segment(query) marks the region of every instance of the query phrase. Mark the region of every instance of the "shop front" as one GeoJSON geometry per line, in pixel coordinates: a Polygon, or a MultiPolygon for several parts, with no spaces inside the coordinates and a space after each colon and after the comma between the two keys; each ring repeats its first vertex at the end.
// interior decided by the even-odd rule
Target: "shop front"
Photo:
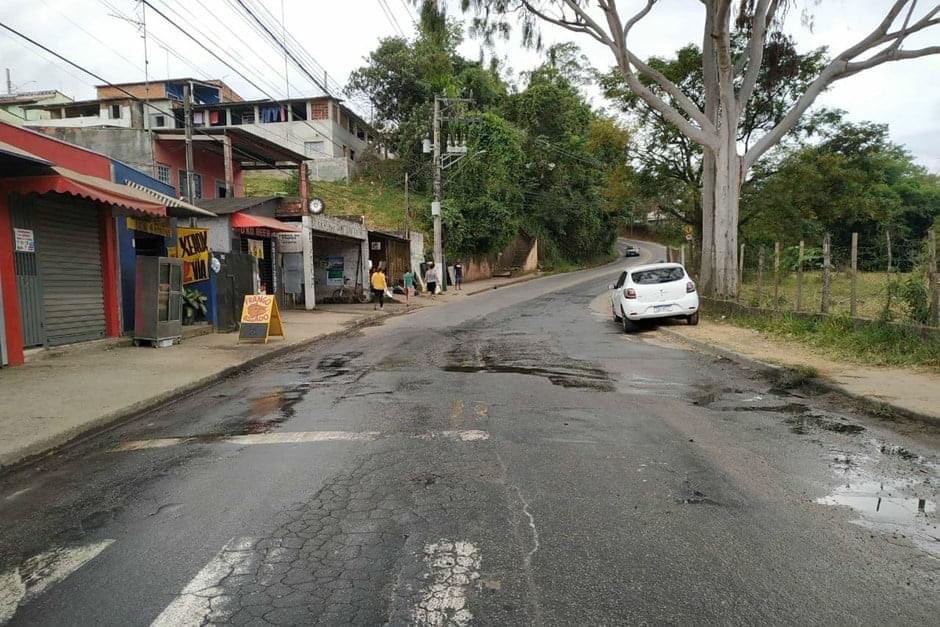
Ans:
{"type": "Polygon", "coordinates": [[[166,217],[166,208],[151,196],[103,178],[78,172],[56,165],[44,156],[27,152],[14,145],[0,142],[0,155],[4,156],[0,173],[0,286],[3,297],[4,319],[4,348],[9,364],[23,363],[25,348],[47,347],[117,336],[120,332],[116,216],[146,219],[166,217]]]}

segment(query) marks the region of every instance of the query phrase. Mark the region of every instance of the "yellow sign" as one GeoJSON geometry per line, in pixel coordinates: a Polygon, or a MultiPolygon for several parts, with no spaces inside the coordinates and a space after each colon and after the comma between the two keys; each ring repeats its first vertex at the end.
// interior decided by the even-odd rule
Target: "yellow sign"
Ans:
{"type": "Polygon", "coordinates": [[[263,240],[247,239],[248,249],[248,253],[258,259],[264,259],[264,251],[263,240]]]}
{"type": "Polygon", "coordinates": [[[171,233],[171,228],[169,218],[143,217],[137,217],[127,216],[126,221],[127,229],[158,235],[165,237],[170,237],[171,233]]]}
{"type": "Polygon", "coordinates": [[[183,285],[209,279],[209,266],[208,229],[177,227],[177,244],[175,256],[183,259],[183,285]]]}
{"type": "Polygon", "coordinates": [[[244,299],[239,332],[239,340],[261,340],[266,343],[269,336],[275,336],[284,337],[283,327],[274,295],[246,295],[244,299]]]}

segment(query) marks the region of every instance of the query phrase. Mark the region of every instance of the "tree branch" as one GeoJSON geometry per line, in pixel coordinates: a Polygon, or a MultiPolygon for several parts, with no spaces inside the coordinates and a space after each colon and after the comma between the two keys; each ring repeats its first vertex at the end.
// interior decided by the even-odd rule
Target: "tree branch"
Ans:
{"type": "Polygon", "coordinates": [[[745,107],[751,96],[756,85],[763,59],[768,22],[768,15],[772,5],[777,3],[771,0],[759,0],[753,18],[753,23],[747,55],[747,71],[744,76],[737,98],[737,105],[738,111],[742,111],[745,107]]]}

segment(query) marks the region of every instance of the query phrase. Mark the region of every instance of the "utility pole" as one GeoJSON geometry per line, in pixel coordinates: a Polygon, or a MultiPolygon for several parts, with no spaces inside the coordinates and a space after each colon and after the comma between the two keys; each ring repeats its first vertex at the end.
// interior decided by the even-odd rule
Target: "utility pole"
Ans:
{"type": "Polygon", "coordinates": [[[143,117],[144,129],[150,129],[149,118],[149,61],[146,16],[146,3],[141,3],[142,13],[141,23],[143,36],[145,87],[145,92],[143,108],[143,117]]]}
{"type": "Polygon", "coordinates": [[[441,125],[440,98],[435,95],[433,114],[433,195],[431,208],[433,221],[433,261],[440,279],[438,283],[443,288],[445,276],[443,267],[441,202],[442,196],[441,140],[441,125]]]}
{"type": "Polygon", "coordinates": [[[13,88],[11,76],[11,72],[9,68],[6,68],[6,88],[8,96],[13,94],[13,88]]]}
{"type": "Polygon", "coordinates": [[[404,177],[405,210],[406,230],[407,236],[410,242],[411,230],[410,200],[409,198],[409,174],[406,170],[404,177]]]}
{"type": "Polygon", "coordinates": [[[187,83],[183,90],[184,108],[185,144],[186,176],[186,197],[187,201],[192,202],[195,195],[193,173],[192,119],[191,85],[187,83]]]}

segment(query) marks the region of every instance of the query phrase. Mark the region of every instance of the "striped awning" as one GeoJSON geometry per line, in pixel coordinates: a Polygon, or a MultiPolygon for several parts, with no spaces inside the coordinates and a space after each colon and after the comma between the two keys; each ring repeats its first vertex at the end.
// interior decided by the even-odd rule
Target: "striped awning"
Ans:
{"type": "Polygon", "coordinates": [[[195,217],[219,217],[215,213],[198,207],[187,202],[148,188],[138,183],[131,181],[126,181],[126,185],[135,189],[146,193],[152,196],[158,201],[167,207],[167,215],[178,218],[195,217]]]}

